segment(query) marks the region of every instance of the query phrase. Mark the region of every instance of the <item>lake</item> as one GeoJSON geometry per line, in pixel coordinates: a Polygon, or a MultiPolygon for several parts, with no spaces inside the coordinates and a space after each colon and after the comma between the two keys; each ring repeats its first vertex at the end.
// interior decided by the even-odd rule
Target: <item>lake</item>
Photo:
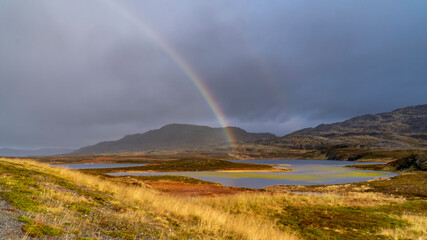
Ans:
{"type": "MultiPolygon", "coordinates": [[[[225,186],[255,188],[262,188],[274,185],[311,185],[334,184],[340,184],[365,181],[381,177],[390,177],[398,175],[392,172],[366,170],[362,170],[346,167],[346,165],[365,164],[372,164],[370,163],[365,163],[342,161],[320,160],[304,160],[282,159],[265,159],[263,160],[237,160],[232,162],[238,162],[262,164],[279,164],[290,165],[285,167],[295,171],[283,172],[223,172],[207,171],[185,172],[165,172],[143,173],[109,173],[110,175],[119,176],[131,175],[142,176],[167,175],[176,175],[196,178],[207,181],[216,182],[225,186]]],[[[279,168],[284,166],[278,166],[279,168]]]]}
{"type": "Polygon", "coordinates": [[[89,169],[108,168],[114,168],[131,167],[144,166],[147,164],[122,164],[104,163],[85,163],[81,164],[52,164],[52,166],[63,167],[69,168],[72,169],[89,169]]]}

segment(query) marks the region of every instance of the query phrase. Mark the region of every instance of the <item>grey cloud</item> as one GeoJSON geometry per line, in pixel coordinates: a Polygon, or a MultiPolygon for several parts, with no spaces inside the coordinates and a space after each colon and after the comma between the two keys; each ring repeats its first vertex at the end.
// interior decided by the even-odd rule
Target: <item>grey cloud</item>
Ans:
{"type": "MultiPolygon", "coordinates": [[[[325,122],[338,121],[360,114],[387,111],[400,107],[426,103],[427,49],[427,4],[423,1],[329,1],[325,2],[311,1],[169,1],[122,1],[118,3],[147,25],[173,47],[201,78],[232,125],[241,126],[250,131],[269,131],[281,135],[291,131],[325,122]]],[[[143,31],[119,11],[100,1],[18,1],[1,1],[0,6],[0,113],[0,146],[23,147],[54,146],[77,147],[103,140],[118,138],[125,134],[141,132],[173,122],[218,125],[216,118],[201,94],[182,69],[150,35],[143,31]]]]}

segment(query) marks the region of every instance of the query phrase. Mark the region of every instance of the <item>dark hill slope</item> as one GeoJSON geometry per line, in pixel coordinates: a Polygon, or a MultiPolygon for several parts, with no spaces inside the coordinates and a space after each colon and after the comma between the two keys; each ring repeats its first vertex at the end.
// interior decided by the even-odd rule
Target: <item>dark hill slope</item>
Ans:
{"type": "Polygon", "coordinates": [[[414,148],[427,147],[427,104],[398,109],[390,112],[375,114],[369,114],[352,118],[346,121],[330,124],[322,124],[314,128],[308,128],[297,131],[276,140],[276,145],[278,144],[284,147],[312,149],[326,146],[337,145],[356,145],[386,148],[414,148]]]}
{"type": "MultiPolygon", "coordinates": [[[[224,128],[214,128],[202,126],[183,124],[170,124],[158,129],[149,131],[142,134],[138,134],[128,135],[119,140],[102,142],[92,146],[84,147],[74,152],[73,154],[94,154],[109,153],[132,152],[161,151],[187,150],[204,149],[221,146],[228,144],[226,136],[224,132],[224,128]]],[[[272,134],[266,133],[249,133],[242,129],[234,127],[227,127],[227,131],[231,133],[234,138],[238,142],[242,142],[258,140],[265,138],[269,138],[276,137],[272,134]]]]}

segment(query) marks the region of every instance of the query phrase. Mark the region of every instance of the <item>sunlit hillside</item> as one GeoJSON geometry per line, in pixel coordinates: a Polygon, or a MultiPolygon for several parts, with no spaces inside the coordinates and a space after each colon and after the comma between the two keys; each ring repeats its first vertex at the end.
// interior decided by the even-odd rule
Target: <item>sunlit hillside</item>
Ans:
{"type": "Polygon", "coordinates": [[[423,239],[426,235],[425,201],[381,194],[381,193],[362,191],[370,188],[369,183],[342,194],[331,189],[323,194],[312,194],[304,195],[289,193],[255,192],[227,196],[186,198],[158,192],[139,181],[124,181],[119,178],[109,178],[83,174],[78,171],[52,167],[48,165],[22,159],[4,159],[0,160],[0,185],[3,190],[0,195],[16,208],[21,210],[16,212],[17,218],[23,224],[22,228],[26,234],[34,237],[68,239],[95,239],[102,238],[125,239],[185,239],[189,238],[208,239],[340,239],[359,239],[398,238],[405,236],[414,239],[423,239]]]}

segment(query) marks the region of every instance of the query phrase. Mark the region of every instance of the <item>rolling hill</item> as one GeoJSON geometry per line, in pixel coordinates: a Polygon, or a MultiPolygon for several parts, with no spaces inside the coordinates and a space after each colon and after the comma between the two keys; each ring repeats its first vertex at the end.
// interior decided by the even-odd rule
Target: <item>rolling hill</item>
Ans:
{"type": "MultiPolygon", "coordinates": [[[[139,134],[128,135],[118,140],[102,142],[91,146],[84,147],[72,153],[75,154],[93,154],[112,153],[135,152],[160,151],[194,150],[214,148],[228,145],[227,139],[224,132],[225,128],[213,128],[205,126],[201,126],[185,124],[170,124],[158,129],[139,134]]],[[[235,127],[227,127],[226,131],[230,132],[234,139],[238,142],[245,142],[259,140],[267,138],[274,138],[275,135],[268,133],[249,133],[242,129],[235,127]]]]}

